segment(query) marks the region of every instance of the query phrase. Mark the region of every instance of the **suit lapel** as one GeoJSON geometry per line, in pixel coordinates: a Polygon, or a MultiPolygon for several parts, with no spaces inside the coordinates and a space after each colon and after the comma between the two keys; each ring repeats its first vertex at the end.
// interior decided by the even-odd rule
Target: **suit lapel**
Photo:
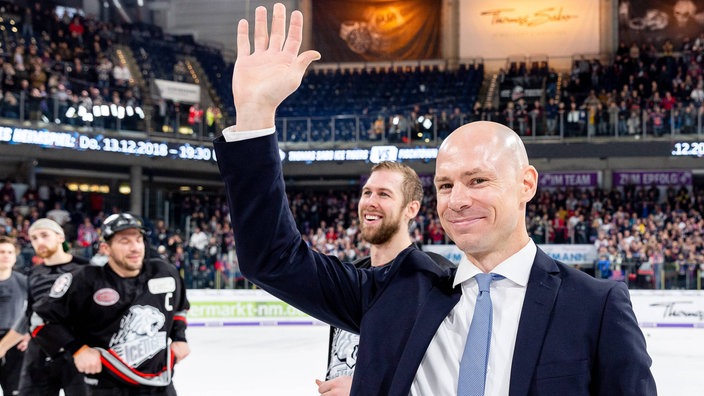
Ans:
{"type": "Polygon", "coordinates": [[[532,266],[520,319],[513,358],[511,373],[509,396],[526,395],[533,377],[550,319],[551,314],[561,283],[558,268],[553,260],[539,249],[535,260],[532,266]]]}
{"type": "Polygon", "coordinates": [[[437,286],[432,289],[427,297],[426,302],[420,310],[407,342],[407,346],[400,357],[390,388],[394,394],[407,395],[420,364],[431,341],[440,325],[460,299],[461,293],[461,287],[452,288],[452,281],[454,277],[454,270],[452,276],[443,282],[443,286],[437,286]]]}

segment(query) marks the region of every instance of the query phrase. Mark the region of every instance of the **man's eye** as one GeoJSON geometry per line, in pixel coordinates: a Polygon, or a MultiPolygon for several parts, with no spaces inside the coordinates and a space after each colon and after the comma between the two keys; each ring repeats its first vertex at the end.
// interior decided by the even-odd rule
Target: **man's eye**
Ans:
{"type": "Polygon", "coordinates": [[[444,183],[446,184],[441,184],[437,186],[437,189],[440,191],[445,190],[452,189],[452,185],[448,183],[444,183]]]}

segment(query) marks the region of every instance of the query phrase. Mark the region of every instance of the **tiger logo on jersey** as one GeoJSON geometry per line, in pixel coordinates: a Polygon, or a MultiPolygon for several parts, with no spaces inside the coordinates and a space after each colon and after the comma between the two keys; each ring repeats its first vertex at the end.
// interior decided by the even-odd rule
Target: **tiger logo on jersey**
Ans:
{"type": "Polygon", "coordinates": [[[155,356],[159,351],[164,350],[167,346],[167,339],[165,331],[159,331],[163,326],[165,322],[165,315],[154,307],[137,305],[131,307],[121,320],[120,325],[120,330],[111,338],[109,346],[125,363],[132,367],[137,367],[143,362],[155,356]]]}
{"type": "Polygon", "coordinates": [[[355,368],[357,356],[359,340],[359,336],[355,334],[344,331],[340,329],[335,329],[332,344],[332,355],[330,359],[326,380],[332,379],[341,376],[352,376],[355,368]]]}

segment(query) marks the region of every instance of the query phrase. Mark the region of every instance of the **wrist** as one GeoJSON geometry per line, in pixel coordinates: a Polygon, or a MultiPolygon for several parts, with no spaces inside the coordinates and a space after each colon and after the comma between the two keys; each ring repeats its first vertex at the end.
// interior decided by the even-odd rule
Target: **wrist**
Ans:
{"type": "Polygon", "coordinates": [[[236,106],[236,131],[247,131],[271,128],[275,126],[275,116],[276,108],[266,109],[266,106],[260,106],[256,104],[249,105],[242,105],[236,106]]]}
{"type": "Polygon", "coordinates": [[[70,351],[72,352],[72,356],[75,357],[80,354],[86,350],[90,348],[89,346],[84,344],[74,351],[70,351]]]}

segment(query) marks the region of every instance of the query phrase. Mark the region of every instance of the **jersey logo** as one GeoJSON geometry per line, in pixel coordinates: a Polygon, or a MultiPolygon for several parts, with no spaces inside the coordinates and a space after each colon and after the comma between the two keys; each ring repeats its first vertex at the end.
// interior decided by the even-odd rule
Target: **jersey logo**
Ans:
{"type": "Polygon", "coordinates": [[[165,322],[165,315],[153,306],[146,306],[136,305],[131,307],[121,320],[120,325],[120,329],[117,333],[113,335],[110,341],[110,348],[126,363],[132,367],[136,367],[145,361],[156,355],[159,351],[164,350],[167,346],[167,339],[165,331],[159,331],[163,326],[165,322]]]}
{"type": "Polygon", "coordinates": [[[173,292],[176,290],[176,283],[174,278],[170,277],[163,277],[161,278],[156,278],[148,280],[148,287],[149,291],[153,294],[160,294],[164,293],[173,292]]]}
{"type": "Polygon", "coordinates": [[[72,282],[72,273],[64,273],[58,277],[52,286],[50,290],[49,296],[53,298],[60,298],[66,293],[70,286],[72,282]]]}
{"type": "Polygon", "coordinates": [[[359,340],[359,336],[355,334],[344,331],[336,328],[333,337],[332,346],[331,350],[332,354],[330,360],[326,379],[332,379],[341,376],[351,376],[355,370],[359,340]]]}
{"type": "Polygon", "coordinates": [[[113,305],[119,301],[120,297],[119,293],[115,290],[111,288],[103,288],[96,291],[93,295],[93,299],[95,303],[101,306],[109,306],[113,305]]]}

